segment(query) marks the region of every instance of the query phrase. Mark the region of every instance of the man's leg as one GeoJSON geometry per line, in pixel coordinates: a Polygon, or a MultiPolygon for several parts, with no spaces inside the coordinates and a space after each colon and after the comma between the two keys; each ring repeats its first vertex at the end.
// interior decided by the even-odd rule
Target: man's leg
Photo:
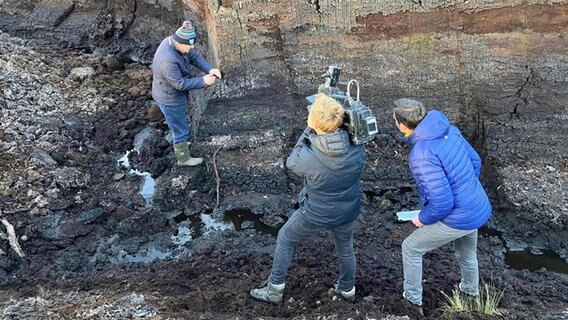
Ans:
{"type": "Polygon", "coordinates": [[[336,250],[339,262],[340,270],[340,277],[336,289],[340,291],[350,291],[353,287],[355,283],[356,263],[353,247],[353,233],[355,221],[330,229],[334,237],[336,250]]]}
{"type": "Polygon", "coordinates": [[[443,223],[439,222],[431,225],[425,225],[417,229],[403,241],[402,250],[404,281],[403,289],[404,289],[405,298],[413,304],[421,306],[422,302],[422,259],[423,255],[428,252],[444,245],[471,232],[471,230],[467,231],[455,229],[445,226],[443,223]]]}
{"type": "Polygon", "coordinates": [[[159,104],[160,109],[164,115],[169,128],[172,132],[174,147],[178,166],[195,166],[203,164],[203,158],[192,158],[189,151],[190,146],[188,141],[190,132],[190,127],[187,118],[187,110],[185,106],[170,106],[159,104]]]}
{"type": "Polygon", "coordinates": [[[268,281],[273,284],[281,284],[285,282],[288,268],[292,259],[295,246],[310,236],[326,229],[325,227],[315,225],[307,221],[304,215],[304,209],[301,208],[296,211],[280,230],[277,238],[272,270],[268,281]]]}
{"type": "Polygon", "coordinates": [[[304,216],[304,211],[301,207],[291,217],[281,229],[278,234],[273,262],[273,267],[266,286],[256,289],[251,290],[250,294],[254,299],[277,304],[282,301],[287,271],[292,258],[295,245],[299,243],[306,238],[315,233],[325,229],[325,228],[314,225],[308,222],[304,216]]]}
{"type": "Polygon", "coordinates": [[[475,296],[479,295],[479,273],[477,255],[476,255],[478,231],[476,230],[454,241],[454,245],[455,253],[460,265],[461,275],[461,281],[459,286],[460,290],[469,295],[475,296]]]}
{"type": "Polygon", "coordinates": [[[185,105],[173,106],[158,104],[159,107],[165,118],[169,128],[172,132],[173,139],[173,143],[175,144],[189,140],[190,127],[187,118],[187,109],[185,105]]]}

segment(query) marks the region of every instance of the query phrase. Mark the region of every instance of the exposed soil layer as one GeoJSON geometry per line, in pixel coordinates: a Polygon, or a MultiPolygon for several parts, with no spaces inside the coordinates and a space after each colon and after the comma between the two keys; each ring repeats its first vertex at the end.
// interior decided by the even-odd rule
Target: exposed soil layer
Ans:
{"type": "MultiPolygon", "coordinates": [[[[417,201],[409,175],[390,163],[405,161],[406,147],[385,132],[368,145],[369,163],[364,175],[366,201],[358,222],[355,240],[358,267],[357,280],[357,300],[352,305],[329,292],[338,272],[333,246],[328,234],[322,233],[299,246],[290,269],[284,303],[278,307],[256,302],[248,296],[248,291],[261,283],[268,275],[275,238],[252,229],[216,231],[212,229],[180,247],[171,244],[171,237],[179,232],[176,217],[209,214],[218,218],[227,210],[245,208],[264,217],[266,224],[283,222],[294,207],[294,196],[301,181],[282,173],[281,165],[261,165],[282,161],[303,125],[305,116],[277,115],[285,107],[299,115],[306,111],[304,101],[261,92],[257,96],[230,101],[213,101],[203,115],[193,151],[208,158],[208,166],[192,169],[175,168],[163,121],[148,121],[149,99],[146,85],[149,75],[147,66],[132,64],[114,70],[108,57],[99,57],[51,48],[36,48],[43,58],[41,68],[29,69],[21,62],[31,57],[23,45],[3,35],[3,45],[13,51],[10,77],[23,77],[2,100],[5,107],[4,123],[11,122],[16,130],[3,129],[6,161],[2,162],[4,179],[11,179],[10,192],[3,195],[4,212],[15,225],[17,234],[28,237],[20,243],[27,255],[23,260],[16,258],[6,243],[1,247],[10,255],[2,257],[2,312],[4,319],[59,319],[80,318],[115,319],[143,317],[153,319],[380,319],[407,315],[412,319],[419,318],[415,310],[401,301],[402,277],[400,247],[403,240],[413,229],[412,225],[394,222],[394,213],[402,208],[413,208],[417,201]],[[154,207],[147,207],[138,192],[140,178],[117,166],[116,159],[133,146],[136,135],[148,126],[152,128],[139,155],[133,154],[130,159],[153,173],[158,180],[154,207]],[[52,99],[63,98],[67,107],[51,108],[43,101],[37,115],[24,116],[33,95],[32,87],[38,85],[45,91],[49,82],[54,86],[49,93],[52,99]],[[73,66],[93,66],[97,74],[57,84],[73,66]],[[50,196],[49,168],[75,175],[75,183],[65,184],[66,179],[54,177],[61,192],[50,196]],[[216,160],[223,182],[220,207],[216,208],[216,183],[212,166],[212,150],[220,150],[216,160]],[[21,133],[33,134],[22,123],[32,128],[52,128],[56,134],[34,129],[43,151],[22,139],[21,133]],[[115,103],[95,101],[84,109],[68,108],[102,92],[115,103]],[[35,199],[18,188],[18,174],[36,194],[36,205],[28,207],[22,205],[35,199]],[[159,252],[166,253],[165,260],[146,263],[127,263],[160,257],[159,252]],[[35,72],[47,72],[52,78],[34,78],[35,72]],[[82,87],[76,97],[63,96],[82,87]],[[51,199],[41,206],[39,194],[51,199]],[[32,156],[15,151],[30,148],[32,156]],[[35,178],[35,171],[46,178],[35,178]],[[82,184],[80,176],[89,176],[82,184]]],[[[479,258],[482,280],[505,292],[500,307],[501,316],[491,317],[479,314],[442,313],[442,291],[450,294],[459,280],[459,269],[449,246],[426,255],[424,261],[424,309],[429,319],[564,319],[568,300],[568,278],[542,269],[534,273],[507,268],[504,263],[505,243],[496,236],[480,235],[479,258]]]]}
{"type": "Polygon", "coordinates": [[[562,4],[555,5],[524,5],[513,7],[506,7],[482,10],[460,9],[453,6],[436,10],[421,13],[413,12],[406,12],[387,15],[377,13],[357,18],[356,22],[362,26],[351,29],[353,33],[360,36],[364,40],[374,40],[382,38],[395,38],[412,35],[418,30],[423,33],[433,33],[456,32],[467,34],[505,33],[528,30],[540,33],[564,33],[568,31],[568,27],[565,22],[568,17],[568,5],[562,4]]]}
{"type": "Polygon", "coordinates": [[[401,242],[415,227],[393,221],[397,210],[417,208],[418,199],[407,164],[408,147],[398,141],[386,100],[409,93],[421,95],[448,113],[484,157],[483,180],[496,211],[488,224],[501,235],[485,230],[480,234],[478,255],[482,281],[504,293],[497,316],[443,312],[443,293],[450,294],[459,280],[459,268],[450,245],[424,256],[424,319],[568,319],[568,275],[542,269],[532,272],[507,267],[505,256],[508,249],[554,250],[564,259],[568,258],[566,182],[568,169],[565,143],[567,109],[564,105],[568,67],[565,54],[568,10],[566,4],[517,6],[472,10],[454,6],[422,12],[371,13],[359,16],[351,32],[358,36],[339,47],[325,39],[339,34],[313,36],[326,31],[313,21],[329,21],[330,7],[316,1],[296,3],[217,1],[217,11],[210,11],[211,2],[193,1],[189,9],[204,37],[196,49],[214,56],[223,50],[227,78],[204,92],[192,93],[193,154],[205,158],[205,166],[184,169],[175,166],[170,134],[159,113],[152,112],[150,59],[157,41],[174,29],[183,12],[167,6],[182,6],[175,1],[32,1],[0,0],[5,6],[0,13],[0,41],[0,214],[12,223],[26,257],[18,258],[6,239],[0,239],[0,318],[12,319],[420,319],[418,312],[402,301],[401,242]],[[362,178],[365,202],[356,227],[355,244],[358,267],[356,303],[347,303],[329,291],[339,272],[331,237],[323,232],[298,246],[290,269],[283,305],[273,306],[251,300],[247,291],[260,285],[269,274],[277,229],[297,206],[295,198],[302,181],[288,172],[282,164],[306,122],[305,98],[296,94],[316,90],[320,66],[331,61],[334,53],[343,58],[346,75],[368,76],[369,86],[362,88],[380,123],[380,132],[367,146],[367,163],[362,178]],[[154,184],[149,198],[139,192],[150,181],[154,184]],[[231,222],[220,222],[230,212],[238,214],[231,222]],[[311,10],[304,22],[301,11],[305,6],[311,10]],[[297,4],[292,21],[287,9],[297,4]],[[246,32],[250,37],[240,37],[232,31],[246,32]],[[219,22],[219,29],[205,27],[219,22]],[[250,9],[266,5],[266,11],[250,9]],[[408,36],[400,46],[394,42],[408,36]],[[284,13],[271,14],[276,7],[284,13]]]}

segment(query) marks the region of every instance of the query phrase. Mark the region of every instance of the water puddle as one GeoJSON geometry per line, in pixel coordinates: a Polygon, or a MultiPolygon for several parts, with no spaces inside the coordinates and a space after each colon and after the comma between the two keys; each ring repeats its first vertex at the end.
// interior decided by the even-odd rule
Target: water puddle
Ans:
{"type": "MultiPolygon", "coordinates": [[[[509,267],[516,270],[522,270],[526,269],[532,272],[544,268],[548,271],[557,273],[568,274],[568,263],[555,252],[551,250],[543,250],[529,249],[517,243],[512,243],[512,247],[508,248],[505,254],[505,264],[509,267]]],[[[482,227],[479,232],[481,235],[490,236],[495,236],[503,239],[501,231],[487,227],[482,227]]]]}
{"type": "Polygon", "coordinates": [[[211,231],[217,231],[232,230],[239,231],[253,229],[261,233],[276,236],[282,224],[278,224],[275,226],[269,226],[261,220],[262,216],[254,214],[249,210],[240,209],[236,210],[230,210],[224,213],[223,219],[214,218],[212,215],[203,213],[199,215],[188,216],[184,214],[180,214],[173,219],[178,225],[178,230],[177,234],[171,237],[173,242],[179,246],[184,245],[193,240],[198,238],[211,231]]]}
{"type": "Polygon", "coordinates": [[[250,210],[239,209],[235,210],[230,210],[224,213],[224,221],[230,221],[233,225],[236,231],[246,230],[249,229],[253,229],[261,233],[270,235],[277,236],[278,232],[280,228],[283,224],[278,224],[274,226],[270,226],[265,223],[261,220],[262,216],[252,213],[250,210]]]}
{"type": "Polygon", "coordinates": [[[129,162],[128,156],[131,152],[136,150],[131,150],[126,152],[126,154],[117,160],[118,166],[121,166],[129,170],[128,173],[143,177],[139,192],[144,199],[146,207],[152,206],[153,201],[153,197],[155,190],[155,180],[151,176],[150,172],[140,172],[139,170],[132,168],[129,162]]]}
{"type": "Polygon", "coordinates": [[[535,271],[544,268],[548,271],[565,274],[568,274],[568,264],[556,252],[549,250],[545,250],[538,252],[533,252],[528,249],[521,251],[508,251],[505,257],[505,263],[510,267],[514,269],[521,270],[526,269],[530,271],[535,271]]]}
{"type": "Polygon", "coordinates": [[[219,231],[230,230],[235,230],[233,225],[231,223],[216,219],[208,214],[202,213],[199,215],[188,216],[182,213],[173,219],[178,223],[178,234],[171,237],[172,241],[179,246],[184,245],[202,236],[208,232],[215,230],[219,231]]]}
{"type": "Polygon", "coordinates": [[[152,133],[153,129],[154,128],[148,127],[144,127],[140,132],[136,134],[133,141],[134,149],[137,153],[140,153],[141,148],[146,138],[152,133]]]}
{"type": "Polygon", "coordinates": [[[126,154],[117,160],[117,165],[125,168],[132,174],[143,177],[139,192],[144,199],[146,207],[152,206],[153,202],[153,198],[155,190],[155,180],[151,176],[150,172],[141,172],[138,170],[131,167],[128,157],[129,154],[134,151],[139,153],[144,141],[149,135],[153,129],[150,127],[145,127],[135,136],[134,141],[134,145],[133,150],[126,151],[126,154]]]}
{"type": "Polygon", "coordinates": [[[171,257],[171,253],[162,251],[157,249],[153,247],[149,247],[146,254],[141,254],[131,255],[124,252],[115,257],[109,257],[109,261],[113,264],[136,263],[147,263],[151,262],[155,260],[163,260],[171,257]]]}

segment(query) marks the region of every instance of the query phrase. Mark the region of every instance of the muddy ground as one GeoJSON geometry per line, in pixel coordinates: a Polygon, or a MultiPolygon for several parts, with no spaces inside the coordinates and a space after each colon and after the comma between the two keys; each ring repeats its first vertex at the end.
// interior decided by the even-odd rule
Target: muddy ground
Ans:
{"type": "MultiPolygon", "coordinates": [[[[264,281],[269,273],[277,229],[296,206],[295,197],[301,182],[283,169],[283,162],[305,122],[304,98],[263,90],[239,99],[210,101],[204,111],[192,106],[200,120],[192,152],[206,158],[207,166],[182,170],[175,165],[166,125],[151,113],[150,66],[111,55],[103,55],[15,38],[3,33],[0,37],[1,98],[2,114],[0,130],[1,153],[0,172],[2,213],[14,226],[26,257],[18,258],[5,240],[0,243],[5,255],[0,256],[0,317],[7,319],[385,319],[420,319],[417,313],[402,302],[401,242],[415,227],[394,221],[395,211],[415,208],[418,202],[409,172],[399,167],[406,159],[407,147],[395,141],[395,127],[382,126],[380,134],[368,146],[368,164],[363,175],[365,203],[356,228],[357,300],[351,305],[329,292],[338,272],[332,242],[327,234],[318,235],[297,248],[289,273],[284,304],[273,306],[253,301],[247,292],[264,281]],[[130,171],[132,167],[155,178],[155,191],[146,198],[139,193],[144,177],[130,171]],[[238,212],[232,223],[221,223],[228,212],[238,212]],[[131,168],[118,161],[132,148],[128,157],[131,168]],[[219,222],[211,224],[203,222],[208,218],[219,222]]],[[[481,232],[478,253],[482,280],[505,292],[497,315],[443,313],[441,292],[450,293],[459,280],[459,269],[449,246],[428,254],[424,260],[424,308],[427,319],[568,319],[568,275],[540,269],[534,272],[512,269],[505,264],[506,240],[513,235],[481,232]]],[[[484,180],[498,212],[513,210],[499,200],[499,193],[491,178],[491,168],[485,168],[484,180]]],[[[491,228],[504,231],[512,227],[506,221],[490,220],[491,228]]],[[[475,146],[483,151],[483,142],[475,146]]]]}

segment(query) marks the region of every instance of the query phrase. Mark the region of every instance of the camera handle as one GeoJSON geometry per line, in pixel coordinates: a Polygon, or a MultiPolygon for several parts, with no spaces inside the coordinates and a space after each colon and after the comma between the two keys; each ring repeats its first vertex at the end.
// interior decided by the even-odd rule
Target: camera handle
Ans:
{"type": "Polygon", "coordinates": [[[359,83],[357,80],[353,79],[349,81],[347,85],[347,91],[346,93],[349,98],[351,98],[350,89],[351,84],[354,83],[355,83],[357,90],[356,102],[357,101],[359,101],[360,92],[359,83]]]}

